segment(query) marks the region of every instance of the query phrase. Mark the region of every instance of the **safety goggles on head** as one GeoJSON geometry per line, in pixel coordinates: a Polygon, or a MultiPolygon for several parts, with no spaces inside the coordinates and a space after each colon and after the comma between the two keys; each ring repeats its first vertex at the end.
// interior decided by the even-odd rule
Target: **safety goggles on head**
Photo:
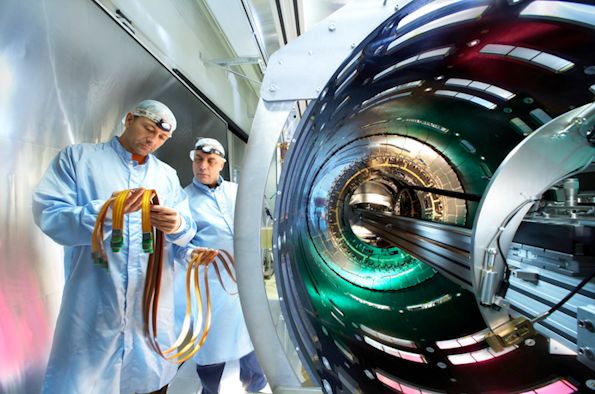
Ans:
{"type": "Polygon", "coordinates": [[[136,109],[133,113],[134,116],[140,116],[145,117],[149,119],[155,123],[159,128],[167,132],[171,132],[173,128],[172,124],[168,122],[163,119],[158,117],[154,114],[150,112],[143,109],[136,109]]]}
{"type": "Polygon", "coordinates": [[[204,153],[210,154],[214,154],[219,156],[225,161],[224,155],[221,151],[214,147],[209,145],[200,145],[193,150],[189,152],[189,156],[192,161],[196,160],[195,159],[195,155],[197,149],[204,153]]]}
{"type": "Polygon", "coordinates": [[[224,158],[224,154],[220,150],[215,147],[211,145],[200,145],[195,147],[195,150],[199,150],[205,153],[210,154],[215,154],[223,158],[224,158]]]}

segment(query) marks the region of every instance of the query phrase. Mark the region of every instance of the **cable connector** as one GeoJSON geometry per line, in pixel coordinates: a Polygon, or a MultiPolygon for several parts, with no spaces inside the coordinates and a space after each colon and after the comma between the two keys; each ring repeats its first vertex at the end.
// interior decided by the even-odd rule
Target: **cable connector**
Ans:
{"type": "Polygon", "coordinates": [[[112,252],[116,253],[120,251],[123,245],[123,237],[122,230],[118,229],[113,229],[112,232],[111,240],[110,244],[112,251],[112,252]]]}
{"type": "Polygon", "coordinates": [[[95,264],[100,264],[102,260],[102,257],[100,252],[92,252],[92,259],[95,264]]]}
{"type": "Polygon", "coordinates": [[[532,322],[523,317],[518,317],[505,323],[488,333],[485,338],[486,341],[492,350],[499,352],[508,347],[519,344],[526,339],[536,335],[532,322]]]}
{"type": "Polygon", "coordinates": [[[146,253],[152,253],[154,252],[153,245],[153,233],[152,231],[150,232],[144,232],[142,235],[142,243],[143,251],[146,253]]]}
{"type": "Polygon", "coordinates": [[[99,266],[108,270],[108,262],[106,257],[100,252],[92,252],[92,259],[94,264],[99,266]]]}

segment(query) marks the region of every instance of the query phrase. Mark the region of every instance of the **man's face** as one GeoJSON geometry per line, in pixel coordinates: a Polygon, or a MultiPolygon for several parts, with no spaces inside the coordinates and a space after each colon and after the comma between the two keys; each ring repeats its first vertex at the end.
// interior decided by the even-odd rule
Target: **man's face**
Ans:
{"type": "Polygon", "coordinates": [[[139,116],[135,116],[128,112],[125,123],[126,128],[120,139],[121,144],[130,152],[136,155],[145,156],[153,152],[163,145],[172,134],[161,129],[151,120],[145,117],[139,116]]]}
{"type": "Polygon", "coordinates": [[[193,172],[196,179],[203,184],[212,187],[216,186],[220,173],[224,166],[224,159],[217,155],[212,153],[205,153],[196,149],[193,164],[193,172]]]}

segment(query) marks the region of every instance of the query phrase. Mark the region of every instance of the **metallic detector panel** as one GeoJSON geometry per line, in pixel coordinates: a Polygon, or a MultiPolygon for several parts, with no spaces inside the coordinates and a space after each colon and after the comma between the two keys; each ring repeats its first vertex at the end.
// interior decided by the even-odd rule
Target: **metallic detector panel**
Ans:
{"type": "Polygon", "coordinates": [[[587,388],[592,371],[578,360],[572,349],[566,355],[550,337],[538,335],[497,352],[489,348],[484,338],[489,329],[479,309],[474,292],[469,238],[483,193],[505,157],[519,143],[553,118],[593,101],[595,62],[594,6],[588,2],[540,1],[416,1],[399,8],[356,47],[305,112],[285,162],[275,214],[276,271],[285,314],[297,348],[313,379],[328,393],[377,392],[530,392],[546,387],[568,393],[587,388]]]}

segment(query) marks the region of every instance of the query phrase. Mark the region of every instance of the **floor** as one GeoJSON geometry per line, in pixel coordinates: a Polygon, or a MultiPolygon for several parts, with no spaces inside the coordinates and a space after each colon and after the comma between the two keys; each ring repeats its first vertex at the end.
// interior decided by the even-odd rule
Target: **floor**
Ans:
{"type": "Polygon", "coordinates": [[[168,389],[168,394],[193,394],[200,393],[201,387],[200,381],[196,372],[195,367],[195,363],[191,360],[184,363],[178,371],[176,376],[170,385],[168,389]]]}

